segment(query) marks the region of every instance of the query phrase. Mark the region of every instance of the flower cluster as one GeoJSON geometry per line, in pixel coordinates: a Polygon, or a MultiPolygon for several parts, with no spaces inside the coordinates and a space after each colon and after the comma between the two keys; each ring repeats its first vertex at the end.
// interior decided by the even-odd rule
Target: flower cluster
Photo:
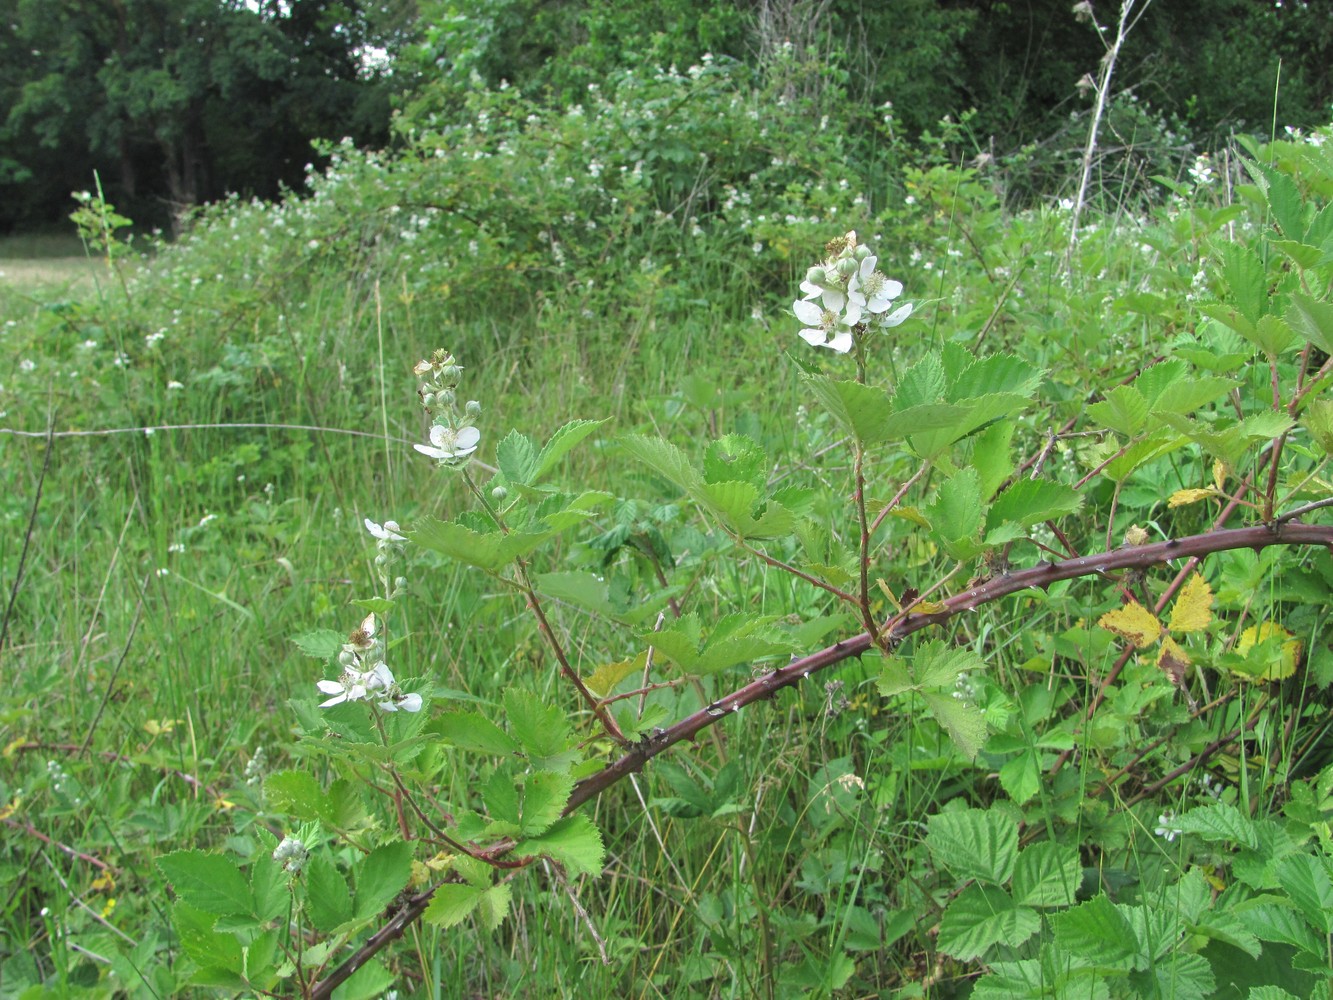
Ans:
{"type": "Polygon", "coordinates": [[[422,696],[417,693],[406,694],[402,692],[384,660],[384,642],[376,634],[375,615],[371,614],[365,618],[358,629],[351,634],[339,653],[339,662],[343,668],[342,676],[336,681],[322,680],[316,682],[319,690],[330,697],[320,704],[321,709],[345,702],[374,700],[379,710],[391,712],[396,711],[418,712],[423,706],[422,696]]]}
{"type": "Polygon", "coordinates": [[[415,365],[413,371],[421,380],[418,390],[423,405],[432,418],[428,445],[415,444],[415,450],[438,460],[442,466],[459,467],[477,450],[481,434],[470,422],[481,413],[481,404],[474,400],[467,402],[460,413],[456,392],[463,369],[447,351],[437,349],[429,360],[422,360],[415,365]]]}
{"type": "Polygon", "coordinates": [[[871,330],[883,330],[898,326],[910,316],[913,307],[909,302],[891,310],[895,300],[903,291],[902,283],[890,279],[877,269],[878,259],[865,244],[859,243],[854,230],[826,244],[826,259],[808,270],[800,286],[803,296],[792,305],[795,315],[806,327],[800,331],[801,338],[813,346],[826,347],[839,353],[849,353],[858,338],[871,330]]]}
{"type": "Polygon", "coordinates": [[[302,841],[293,837],[285,837],[272,854],[273,859],[281,864],[284,870],[294,875],[299,875],[304,867],[308,859],[308,851],[302,841]]]}

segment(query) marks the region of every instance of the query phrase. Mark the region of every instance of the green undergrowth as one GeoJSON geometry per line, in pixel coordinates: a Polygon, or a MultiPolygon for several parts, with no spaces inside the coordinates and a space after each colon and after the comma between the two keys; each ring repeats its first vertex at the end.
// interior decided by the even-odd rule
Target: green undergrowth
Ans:
{"type": "MultiPolygon", "coordinates": [[[[606,421],[544,474],[566,491],[605,491],[587,519],[532,558],[556,631],[582,677],[641,655],[654,630],[684,677],[638,702],[645,735],[861,625],[823,590],[760,560],[759,551],[843,588],[855,581],[849,435],[875,445],[872,511],[933,460],[879,536],[870,579],[878,618],[952,572],[937,600],[1055,558],[1209,531],[1229,498],[1268,481],[1262,455],[1281,437],[1280,510],[1236,512],[1230,528],[1329,497],[1330,209],[1333,167],[1323,135],[1249,149],[1250,172],[1202,157],[1160,181],[1155,199],[1072,221],[1060,202],[1012,214],[994,177],[930,147],[874,191],[839,138],[710,66],[630,77],[575,112],[546,113],[506,91],[472,93],[469,126],[413,127],[395,158],[339,148],[307,198],[213,206],[147,265],[101,276],[92,292],[56,297],[0,290],[6,367],[0,374],[0,564],[6,584],[3,726],[0,991],[11,997],[295,993],[298,967],[333,967],[393,909],[409,852],[383,846],[401,824],[386,771],[359,785],[320,729],[315,681],[331,674],[290,639],[355,629],[383,566],[362,522],[449,523],[473,503],[465,484],[411,450],[427,438],[411,367],[441,346],[457,357],[483,439],[471,472],[525,497],[519,458],[575,419],[606,421]],[[855,227],[917,308],[878,348],[893,400],[872,403],[812,364],[789,307],[822,244],[855,227]],[[282,837],[317,822],[323,854],[309,876],[346,904],[293,895],[270,855],[282,837]],[[763,500],[742,510],[708,490],[719,464],[738,463],[763,500]],[[276,935],[295,904],[307,906],[299,960],[276,935]],[[1305,391],[1292,420],[1273,414],[1273,384],[1305,391]],[[189,888],[200,853],[213,852],[217,883],[189,888]],[[795,510],[791,530],[767,533],[749,522],[795,510]],[[1018,508],[1002,483],[1038,475],[1018,508]],[[657,624],[668,591],[684,616],[657,624]]],[[[1327,996],[1333,796],[1329,733],[1328,551],[1278,546],[1209,556],[1190,629],[1165,610],[1140,654],[1127,656],[1125,604],[1159,598],[1179,567],[1067,581],[981,607],[883,657],[872,650],[710,727],[583,808],[606,850],[589,878],[555,848],[530,871],[498,876],[483,908],[415,925],[339,995],[460,996],[1327,996]],[[1173,683],[1165,643],[1189,650],[1192,673],[1173,683]]],[[[616,755],[567,693],[521,595],[475,570],[486,561],[452,535],[409,549],[390,613],[396,674],[430,694],[431,733],[474,711],[516,730],[521,696],[568,711],[578,754],[595,764],[616,755]]],[[[494,812],[509,771],[454,741],[412,764],[444,824],[494,812]]]]}

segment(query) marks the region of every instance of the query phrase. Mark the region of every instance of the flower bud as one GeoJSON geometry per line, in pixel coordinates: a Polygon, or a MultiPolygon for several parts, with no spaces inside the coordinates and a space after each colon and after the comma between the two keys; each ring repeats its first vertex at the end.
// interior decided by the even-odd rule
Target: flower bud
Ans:
{"type": "Polygon", "coordinates": [[[869,246],[864,244],[859,244],[855,249],[853,253],[854,259],[859,262],[870,256],[871,256],[871,250],[869,246]]]}
{"type": "Polygon", "coordinates": [[[480,415],[482,411],[481,404],[475,400],[469,400],[465,406],[465,412],[468,417],[475,417],[480,415]]]}
{"type": "Polygon", "coordinates": [[[858,272],[860,262],[853,257],[846,257],[839,260],[837,264],[837,271],[840,276],[844,278],[849,278],[858,272]]]}
{"type": "Polygon", "coordinates": [[[508,497],[508,491],[504,487],[496,486],[491,492],[492,498],[497,501],[502,501],[508,497]]]}
{"type": "Polygon", "coordinates": [[[452,388],[446,388],[436,394],[436,401],[437,405],[448,406],[453,406],[457,398],[452,388]]]}
{"type": "Polygon", "coordinates": [[[1134,547],[1143,545],[1147,543],[1149,539],[1149,533],[1143,528],[1136,524],[1131,526],[1125,533],[1125,545],[1134,547]]]}
{"type": "Polygon", "coordinates": [[[424,392],[421,396],[422,403],[425,408],[432,409],[436,401],[436,394],[432,392],[424,392]]]}
{"type": "Polygon", "coordinates": [[[822,287],[826,284],[828,277],[823,267],[815,266],[808,269],[805,276],[805,280],[815,285],[822,287]]]}

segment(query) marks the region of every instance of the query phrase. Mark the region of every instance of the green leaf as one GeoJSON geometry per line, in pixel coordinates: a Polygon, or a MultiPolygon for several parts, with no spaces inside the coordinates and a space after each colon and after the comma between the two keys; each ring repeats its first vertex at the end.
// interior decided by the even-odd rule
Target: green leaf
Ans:
{"type": "Polygon", "coordinates": [[[388,904],[407,884],[411,876],[412,846],[407,842],[394,841],[375,848],[358,863],[354,870],[356,884],[355,905],[355,915],[357,919],[367,919],[382,911],[388,904]]]}
{"type": "Polygon", "coordinates": [[[567,423],[553,433],[538,457],[530,482],[535,483],[543,477],[568,453],[598,428],[607,422],[608,418],[600,420],[574,420],[567,423]]]}
{"type": "Polygon", "coordinates": [[[320,629],[292,637],[291,641],[295,644],[302,653],[313,658],[326,662],[333,658],[340,650],[342,645],[347,641],[345,635],[336,631],[327,629],[320,629]]]}
{"type": "Polygon", "coordinates": [[[639,435],[627,435],[619,439],[619,445],[632,456],[686,493],[693,495],[702,484],[703,480],[699,471],[695,469],[682,451],[674,445],[660,438],[650,438],[639,435]]]}
{"type": "Polygon", "coordinates": [[[1108,392],[1103,400],[1089,406],[1087,410],[1089,417],[1106,427],[1127,437],[1135,437],[1144,427],[1148,418],[1149,407],[1141,392],[1132,385],[1120,385],[1108,392]]]}
{"type": "Polygon", "coordinates": [[[962,412],[944,428],[912,434],[909,440],[912,447],[920,457],[928,459],[936,458],[952,444],[993,421],[998,420],[1025,407],[1028,402],[1028,396],[1017,393],[994,393],[972,398],[953,404],[962,412]]]}
{"type": "Polygon", "coordinates": [[[683,616],[661,631],[642,633],[644,641],[653,644],[656,650],[687,673],[703,675],[712,674],[736,665],[775,655],[787,654],[797,651],[793,639],[774,626],[771,618],[740,613],[725,616],[716,623],[705,641],[698,616],[692,613],[683,616]]]}
{"type": "Polygon", "coordinates": [[[1315,299],[1302,293],[1292,293],[1290,304],[1285,317],[1292,330],[1299,336],[1313,344],[1326,353],[1333,353],[1333,303],[1315,299]]]}
{"type": "Polygon", "coordinates": [[[1013,877],[1013,893],[1017,904],[1040,908],[1075,905],[1077,891],[1082,879],[1082,864],[1075,846],[1052,841],[1044,841],[1025,848],[1018,854],[1013,877]]]}
{"type": "Polygon", "coordinates": [[[943,363],[939,355],[931,353],[924,356],[901,375],[895,388],[894,401],[894,411],[901,412],[908,409],[942,401],[946,389],[947,381],[943,363]]]}
{"type": "Polygon", "coordinates": [[[975,808],[939,813],[928,818],[925,842],[936,863],[946,868],[959,880],[973,879],[998,885],[1007,882],[1012,876],[1017,855],[1018,827],[1013,819],[995,812],[975,808]]]}
{"type": "Polygon", "coordinates": [[[536,696],[512,686],[506,690],[502,700],[511,735],[517,740],[530,760],[535,764],[558,758],[568,749],[570,738],[568,721],[559,706],[543,704],[536,696]]]}
{"type": "Polygon", "coordinates": [[[1068,910],[1055,913],[1050,918],[1056,942],[1067,951],[1089,961],[1114,969],[1130,970],[1140,949],[1133,929],[1124,915],[1104,893],[1099,895],[1068,910]]]}
{"type": "Polygon", "coordinates": [[[1016,481],[996,498],[986,515],[986,528],[988,532],[1005,523],[1011,522],[1025,528],[1078,511],[1083,501],[1082,494],[1063,484],[1041,479],[1022,478],[1016,481]]]}
{"type": "Polygon", "coordinates": [[[1252,324],[1256,323],[1265,310],[1267,302],[1267,275],[1263,264],[1254,250],[1240,243],[1231,242],[1224,244],[1220,252],[1220,274],[1241,314],[1252,324]]]}
{"type": "Polygon", "coordinates": [[[1129,981],[1135,996],[1168,1000],[1204,1000],[1213,996],[1216,984],[1212,969],[1207,959],[1197,954],[1174,954],[1161,961],[1152,963],[1147,970],[1134,974],[1129,981]]]}
{"type": "Polygon", "coordinates": [[[535,445],[528,437],[515,430],[511,430],[507,436],[496,447],[496,460],[499,471],[510,484],[529,485],[537,470],[537,457],[535,445]]]}
{"type": "Polygon", "coordinates": [[[512,835],[517,832],[520,811],[519,798],[519,789],[512,775],[504,769],[494,771],[482,787],[482,799],[491,820],[508,825],[512,829],[505,831],[500,835],[512,835]]]}
{"type": "Polygon", "coordinates": [[[1012,440],[1017,425],[1011,421],[1003,421],[994,424],[979,433],[974,439],[971,463],[979,475],[980,495],[983,500],[989,500],[1016,468],[1012,455],[1012,440]]]}
{"type": "Polygon", "coordinates": [[[344,879],[332,862],[323,854],[314,854],[309,860],[303,875],[306,892],[306,910],[312,923],[318,931],[329,933],[352,918],[352,896],[344,879]]]}
{"type": "Polygon", "coordinates": [[[539,836],[526,839],[516,846],[515,853],[519,855],[539,854],[548,856],[562,865],[571,876],[586,874],[595,876],[601,873],[604,861],[604,848],[599,831],[585,815],[571,815],[560,820],[539,836]]]}
{"type": "Polygon", "coordinates": [[[746,482],[707,483],[699,487],[694,497],[706,507],[731,531],[740,537],[769,538],[789,535],[797,522],[793,514],[774,501],[766,501],[758,518],[753,513],[759,501],[759,491],[753,484],[746,482]]]}
{"type": "Polygon", "coordinates": [[[426,517],[416,522],[405,533],[410,540],[417,544],[468,565],[487,570],[494,570],[530,553],[555,534],[555,530],[536,532],[478,532],[456,523],[426,517]]]}
{"type": "Polygon", "coordinates": [[[767,480],[770,464],[766,454],[753,439],[741,434],[728,434],[708,444],[704,458],[704,477],[706,483],[746,482],[762,490],[767,480]]]}
{"type": "Polygon", "coordinates": [[[475,909],[478,920],[487,931],[495,931],[508,915],[511,901],[512,888],[509,882],[501,882],[484,891],[475,909]]]}
{"type": "Polygon", "coordinates": [[[851,381],[836,381],[821,375],[802,375],[802,381],[812,394],[845,431],[864,444],[873,444],[886,440],[892,404],[884,389],[851,381]]]}
{"type": "Polygon", "coordinates": [[[925,690],[919,692],[935,719],[944,729],[959,752],[971,760],[976,758],[987,738],[987,729],[984,715],[977,706],[955,699],[950,693],[925,690]]]}
{"type": "Polygon", "coordinates": [[[306,771],[288,770],[269,774],[264,781],[264,794],[267,805],[274,810],[301,820],[322,819],[323,790],[313,775],[306,771]]]}
{"type": "Polygon", "coordinates": [[[157,859],[157,867],[171,885],[177,896],[194,908],[217,915],[254,915],[253,899],[247,882],[236,864],[222,855],[195,850],[186,850],[165,855],[157,859]]]}
{"type": "Polygon", "coordinates": [[[479,713],[469,712],[457,712],[443,715],[437,724],[444,740],[455,747],[467,751],[499,755],[510,755],[518,750],[518,742],[489,719],[479,713]]]}
{"type": "Polygon", "coordinates": [[[530,837],[542,834],[558,821],[574,785],[573,777],[567,774],[545,771],[526,776],[523,787],[521,836],[530,837]]]}
{"type": "Polygon", "coordinates": [[[198,909],[180,900],[172,908],[171,919],[182,949],[191,960],[209,972],[208,981],[233,988],[243,988],[245,984],[242,976],[243,958],[240,940],[233,934],[218,932],[213,929],[217,918],[215,914],[198,909]]]}
{"type": "Polygon", "coordinates": [[[397,978],[378,959],[371,959],[363,964],[346,980],[338,987],[334,994],[337,1000],[374,1000],[385,995],[397,978]]]}
{"type": "Polygon", "coordinates": [[[276,845],[271,837],[257,854],[250,867],[250,890],[254,905],[254,916],[259,923],[265,923],[286,913],[289,903],[288,880],[279,863],[273,859],[271,851],[276,845]]]}
{"type": "Polygon", "coordinates": [[[1259,839],[1254,822],[1234,806],[1224,802],[1217,802],[1195,808],[1178,817],[1177,825],[1182,832],[1196,834],[1207,842],[1222,842],[1255,849],[1260,847],[1259,839]]]}
{"type": "Polygon", "coordinates": [[[430,902],[422,916],[424,922],[447,929],[461,923],[480,903],[485,891],[469,884],[446,883],[435,888],[430,902]]]}
{"type": "Polygon", "coordinates": [[[1034,395],[1044,376],[1044,372],[1015,355],[992,355],[976,361],[969,365],[950,382],[945,393],[945,402],[956,402],[981,398],[996,393],[1016,394],[1028,398],[1034,395]]]}
{"type": "Polygon", "coordinates": [[[1306,918],[1308,922],[1325,935],[1333,931],[1333,881],[1328,857],[1298,854],[1283,859],[1276,867],[1276,874],[1280,883],[1306,918]]]}
{"type": "Polygon", "coordinates": [[[970,961],[979,958],[995,945],[1001,945],[1008,949],[1016,948],[1028,940],[1040,927],[1040,919],[1036,911],[1016,905],[1000,887],[974,885],[966,888],[951,902],[941,918],[938,939],[939,949],[961,961],[970,961]]]}
{"type": "Polygon", "coordinates": [[[1178,378],[1169,383],[1151,402],[1151,409],[1154,414],[1165,412],[1185,414],[1195,411],[1200,407],[1221,397],[1239,384],[1236,380],[1217,376],[1205,376],[1196,378],[1178,378]]]}

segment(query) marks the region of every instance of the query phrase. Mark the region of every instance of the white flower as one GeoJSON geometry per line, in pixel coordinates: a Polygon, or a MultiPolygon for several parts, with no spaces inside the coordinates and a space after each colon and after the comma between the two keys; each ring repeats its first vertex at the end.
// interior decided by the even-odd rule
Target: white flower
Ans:
{"type": "Polygon", "coordinates": [[[889,279],[881,272],[876,270],[877,256],[871,255],[862,260],[857,271],[849,278],[848,295],[850,302],[857,304],[870,313],[877,315],[887,311],[893,302],[904,290],[901,282],[889,279]]]}
{"type": "Polygon", "coordinates": [[[348,701],[364,700],[367,695],[366,674],[356,670],[348,669],[337,681],[323,680],[316,681],[318,689],[325,694],[334,696],[320,703],[319,707],[326,708],[348,701]]]}
{"type": "Polygon", "coordinates": [[[889,314],[876,317],[875,324],[877,328],[886,329],[898,326],[910,316],[913,310],[913,303],[906,303],[889,314]]]}
{"type": "Polygon", "coordinates": [[[1162,837],[1169,842],[1173,842],[1176,837],[1183,831],[1176,823],[1176,818],[1173,812],[1169,812],[1159,815],[1159,824],[1155,830],[1155,834],[1162,837]]]}
{"type": "Polygon", "coordinates": [[[839,353],[847,353],[853,345],[852,331],[849,326],[845,325],[839,312],[826,308],[822,309],[812,301],[801,299],[794,303],[793,310],[799,320],[807,326],[799,332],[800,337],[813,346],[827,347],[839,353]]]}
{"type": "Polygon", "coordinates": [[[399,526],[396,521],[388,520],[382,526],[368,518],[364,518],[364,523],[366,528],[371,535],[377,539],[385,541],[406,541],[405,537],[399,533],[399,526]]]}
{"type": "Polygon", "coordinates": [[[449,461],[465,457],[476,451],[480,438],[480,432],[474,427],[468,425],[457,429],[437,424],[431,427],[430,434],[431,445],[414,444],[414,448],[422,454],[444,461],[449,461]]]}

